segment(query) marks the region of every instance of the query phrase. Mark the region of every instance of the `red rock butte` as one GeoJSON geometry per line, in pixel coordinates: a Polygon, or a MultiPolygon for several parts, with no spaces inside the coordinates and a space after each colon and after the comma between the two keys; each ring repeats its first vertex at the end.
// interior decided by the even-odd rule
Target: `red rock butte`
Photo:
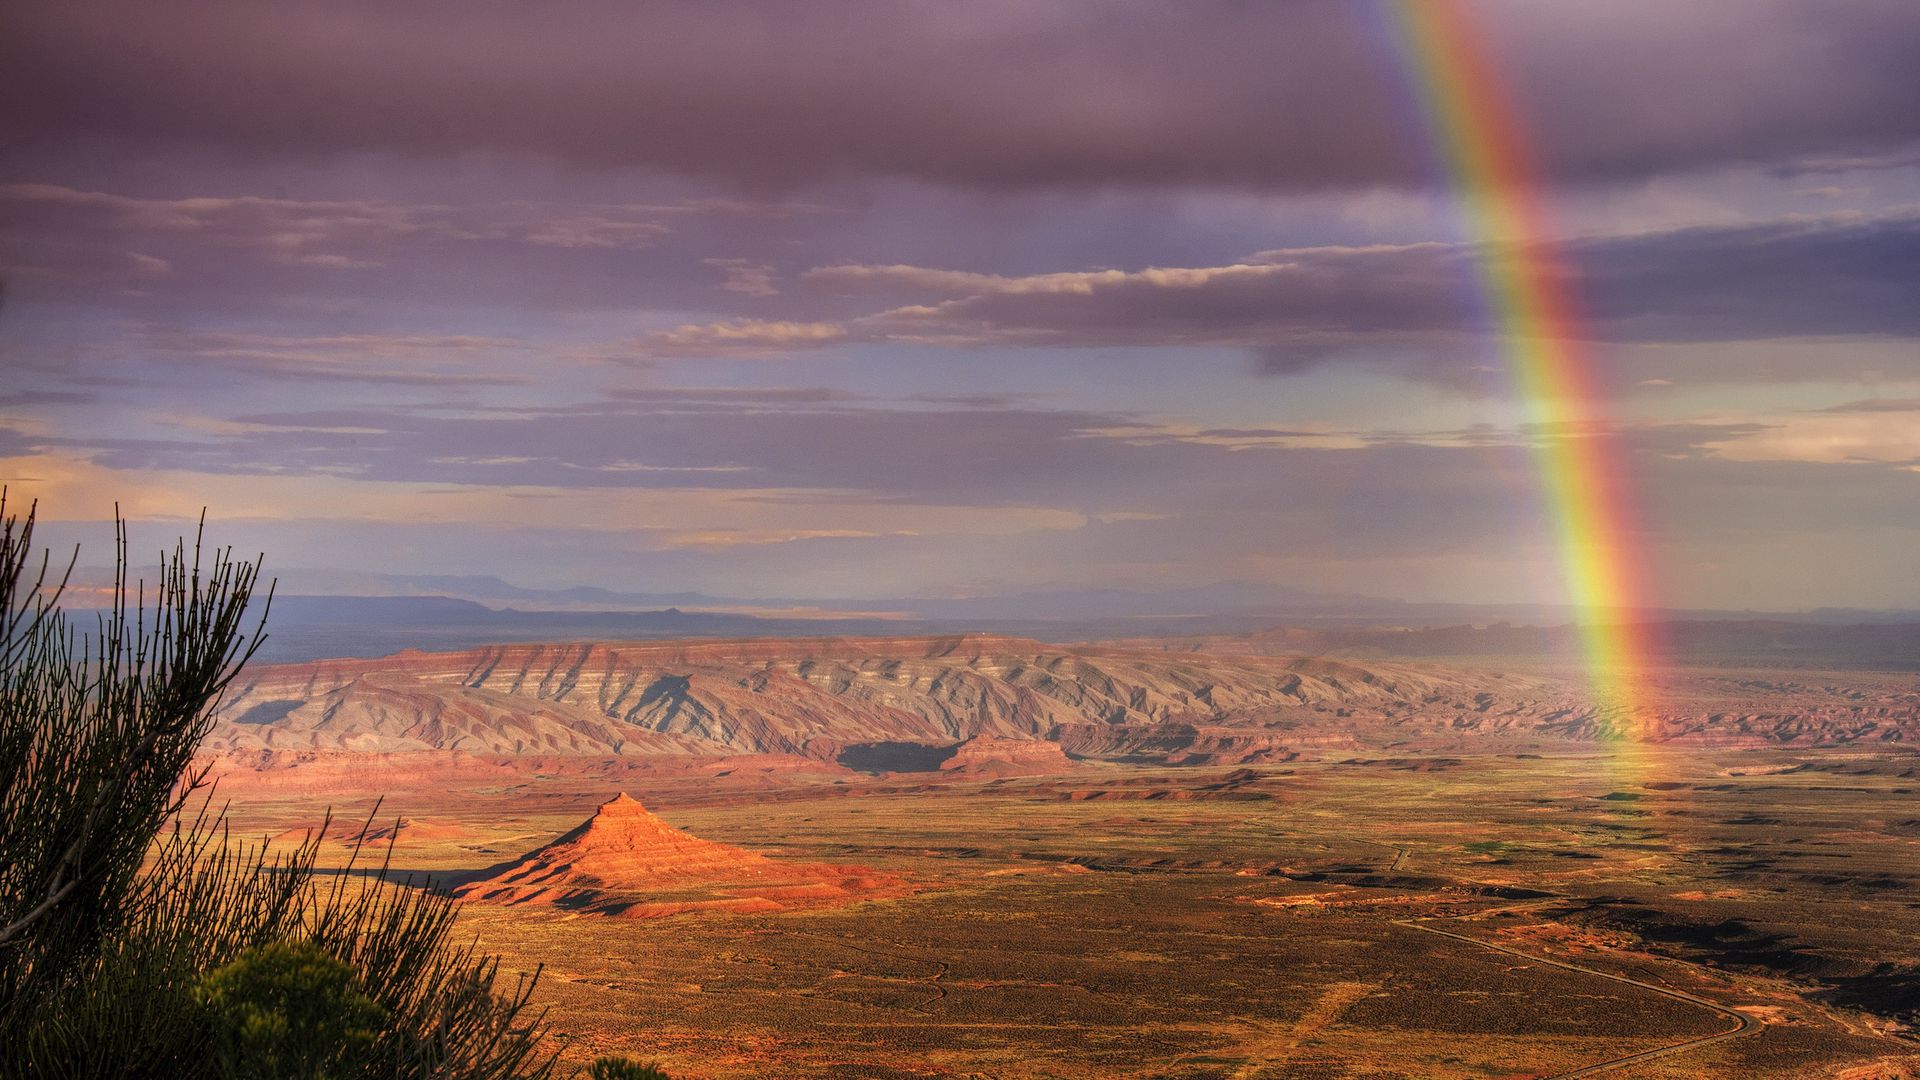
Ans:
{"type": "Polygon", "coordinates": [[[1078,766],[1056,743],[1033,739],[1014,739],[988,735],[980,735],[958,744],[951,755],[940,763],[941,772],[951,776],[1005,777],[1049,775],[1074,771],[1078,766]]]}
{"type": "Polygon", "coordinates": [[[823,906],[902,895],[912,890],[901,879],[864,868],[775,859],[726,844],[703,840],[668,824],[624,792],[600,806],[587,822],[521,858],[481,871],[481,876],[454,889],[465,900],[484,903],[548,905],[580,913],[642,918],[709,910],[760,912],[823,906]]]}

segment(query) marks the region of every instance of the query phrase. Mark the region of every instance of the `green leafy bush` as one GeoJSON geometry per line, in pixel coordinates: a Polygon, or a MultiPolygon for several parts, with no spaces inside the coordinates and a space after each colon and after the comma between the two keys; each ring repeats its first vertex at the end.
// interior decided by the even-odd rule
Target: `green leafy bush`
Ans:
{"type": "Polygon", "coordinates": [[[273,1076],[294,1080],[325,1080],[360,1075],[366,1068],[388,1018],[387,1011],[364,993],[355,970],[310,943],[266,942],[204,976],[196,989],[211,1035],[215,1058],[227,1076],[238,1078],[273,1076]]]}

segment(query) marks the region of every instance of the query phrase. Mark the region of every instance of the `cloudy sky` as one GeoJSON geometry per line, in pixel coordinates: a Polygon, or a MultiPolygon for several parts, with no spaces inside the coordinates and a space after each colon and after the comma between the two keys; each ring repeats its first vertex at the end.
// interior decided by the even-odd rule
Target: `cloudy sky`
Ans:
{"type": "MultiPolygon", "coordinates": [[[[0,43],[0,478],[40,502],[54,539],[104,545],[114,503],[156,536],[208,509],[215,537],[266,554],[293,586],[326,570],[493,574],[517,584],[803,598],[972,595],[1083,587],[1169,588],[1233,581],[1424,600],[1553,601],[1561,591],[1532,463],[1546,432],[1528,427],[1474,293],[1472,249],[1380,8],[1366,1],[778,3],[71,0],[10,9],[0,43]]],[[[1533,143],[1644,518],[1642,542],[1662,598],[1688,608],[1920,607],[1920,8],[1909,0],[1491,1],[1470,4],[1533,143]]]]}

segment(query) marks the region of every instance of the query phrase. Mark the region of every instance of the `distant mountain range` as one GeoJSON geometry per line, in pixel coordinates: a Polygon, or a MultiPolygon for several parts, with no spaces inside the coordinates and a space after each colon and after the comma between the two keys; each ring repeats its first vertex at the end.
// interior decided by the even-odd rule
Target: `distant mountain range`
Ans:
{"type": "MultiPolygon", "coordinates": [[[[470,600],[488,607],[526,610],[627,612],[673,608],[683,611],[743,614],[766,618],[841,619],[879,618],[892,621],[1071,622],[1141,619],[1249,618],[1270,623],[1276,619],[1331,619],[1417,626],[1502,622],[1545,624],[1569,621],[1568,609],[1554,605],[1515,603],[1474,604],[1419,602],[1358,594],[1325,593],[1273,583],[1237,581],[1163,588],[1036,588],[969,595],[866,598],[733,597],[688,591],[668,592],[624,591],[589,586],[547,589],[518,586],[489,575],[391,575],[296,569],[281,575],[288,592],[318,596],[432,596],[470,600]]],[[[1798,622],[1853,623],[1920,621],[1920,611],[1825,608],[1802,612],[1707,609],[1668,609],[1650,613],[1662,619],[1723,620],[1780,618],[1798,622]]]]}
{"type": "Polygon", "coordinates": [[[977,738],[1050,741],[1083,758],[1219,764],[1283,759],[1301,744],[1356,748],[1353,713],[1394,716],[1426,702],[1432,714],[1395,726],[1394,739],[1417,729],[1451,733],[1466,717],[1491,732],[1543,728],[1577,734],[1595,722],[1560,681],[1533,676],[1449,671],[1399,664],[1072,648],[989,634],[952,636],[593,644],[527,644],[249,669],[231,691],[208,747],[222,752],[367,753],[450,750],[499,755],[671,755],[782,754],[859,764],[901,746],[946,747],[977,738]]]}
{"type": "MultiPolygon", "coordinates": [[[[741,598],[690,592],[628,592],[590,586],[549,589],[522,587],[491,576],[407,576],[296,569],[283,576],[261,662],[294,662],[330,657],[376,657],[411,648],[433,651],[522,642],[1009,633],[1050,642],[1135,641],[1178,650],[1197,646],[1239,652],[1284,648],[1296,653],[1421,657],[1575,656],[1568,610],[1548,605],[1419,603],[1369,596],[1321,594],[1284,586],[1236,582],[1167,589],[1058,589],[959,597],[900,597],[873,599],[741,598]]],[[[1727,664],[1737,659],[1904,670],[1920,667],[1920,612],[1829,608],[1795,613],[1678,610],[1620,614],[1619,622],[1656,622],[1685,628],[1664,634],[1682,661],[1727,664]]],[[[110,574],[94,569],[75,574],[75,604],[97,597],[110,574]]]]}
{"type": "MultiPolygon", "coordinates": [[[[1563,623],[1439,623],[1430,625],[1331,617],[1282,622],[1273,615],[1239,614],[1042,619],[849,617],[785,618],[671,608],[641,611],[569,611],[497,609],[470,600],[432,596],[276,596],[259,660],[266,663],[386,656],[405,649],[440,651],[525,642],[664,640],[668,639],[861,637],[989,632],[1014,633],[1046,642],[1119,642],[1131,648],[1247,655],[1326,655],[1419,659],[1529,659],[1572,662],[1578,659],[1579,636],[1563,623]]],[[[1659,633],[1670,659],[1684,664],[1859,668],[1890,671],[1920,670],[1920,620],[1855,623],[1815,622],[1811,620],[1695,617],[1663,620],[1659,633]]]]}
{"type": "Polygon", "coordinates": [[[881,619],[779,619],[735,614],[677,610],[591,611],[496,609],[471,600],[439,596],[295,596],[275,596],[267,626],[269,636],[257,659],[274,663],[330,658],[368,658],[388,655],[406,649],[437,651],[533,641],[640,640],[729,637],[783,637],[894,632],[896,624],[881,619]]]}
{"type": "Polygon", "coordinates": [[[1281,655],[1226,651],[1233,641],[1215,640],[1205,650],[1147,650],[1130,643],[1065,646],[995,635],[526,644],[248,668],[231,688],[208,749],[257,765],[294,764],[333,754],[386,755],[438,750],[513,757],[793,755],[864,771],[941,769],[961,744],[982,740],[962,761],[994,772],[1047,763],[1020,743],[1052,742],[1052,767],[1072,758],[1160,764],[1240,764],[1287,761],[1302,755],[1508,742],[1512,748],[1618,738],[1625,722],[1643,739],[1720,747],[1819,744],[1908,745],[1920,728],[1920,697],[1908,677],[1877,673],[1800,677],[1767,671],[1661,671],[1648,677],[1648,709],[1629,717],[1593,702],[1577,674],[1373,658],[1335,659],[1284,653],[1301,639],[1264,640],[1281,655]]]}

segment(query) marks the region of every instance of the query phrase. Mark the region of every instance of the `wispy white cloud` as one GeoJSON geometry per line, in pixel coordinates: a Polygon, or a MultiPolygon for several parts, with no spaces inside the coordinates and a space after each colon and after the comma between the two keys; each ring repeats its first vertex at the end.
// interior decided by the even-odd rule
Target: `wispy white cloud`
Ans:
{"type": "Polygon", "coordinates": [[[1703,442],[1700,447],[1714,456],[1731,461],[1756,462],[1776,461],[1834,464],[1920,464],[1920,403],[1904,402],[1901,406],[1798,414],[1756,421],[1752,429],[1727,438],[1703,442]]]}
{"type": "MultiPolygon", "coordinates": [[[[569,249],[631,249],[648,247],[671,230],[670,218],[690,208],[646,204],[556,207],[524,202],[498,202],[481,205],[418,204],[366,199],[338,200],[242,196],[171,198],[140,197],[40,183],[0,184],[0,203],[13,206],[11,233],[18,242],[57,231],[70,242],[90,237],[184,237],[233,251],[249,252],[276,264],[343,270],[368,269],[382,265],[382,253],[409,242],[494,242],[569,249]]],[[[144,255],[136,257],[149,273],[167,270],[167,261],[144,255]]]]}
{"type": "Polygon", "coordinates": [[[723,355],[763,355],[785,349],[818,347],[850,340],[847,328],[837,323],[751,320],[740,320],[726,323],[687,324],[651,336],[638,344],[643,353],[700,356],[723,355]]]}
{"type": "Polygon", "coordinates": [[[127,355],[232,374],[244,373],[305,382],[358,382],[378,384],[430,386],[506,386],[524,384],[528,378],[511,370],[511,360],[540,351],[531,343],[521,338],[488,335],[356,332],[312,335],[229,330],[210,330],[155,323],[130,325],[122,336],[97,346],[94,350],[110,357],[127,355]]]}
{"type": "Polygon", "coordinates": [[[704,264],[723,271],[724,279],[719,288],[725,291],[761,297],[778,295],[779,291],[774,283],[775,271],[771,265],[738,258],[707,258],[702,260],[704,264]]]}

